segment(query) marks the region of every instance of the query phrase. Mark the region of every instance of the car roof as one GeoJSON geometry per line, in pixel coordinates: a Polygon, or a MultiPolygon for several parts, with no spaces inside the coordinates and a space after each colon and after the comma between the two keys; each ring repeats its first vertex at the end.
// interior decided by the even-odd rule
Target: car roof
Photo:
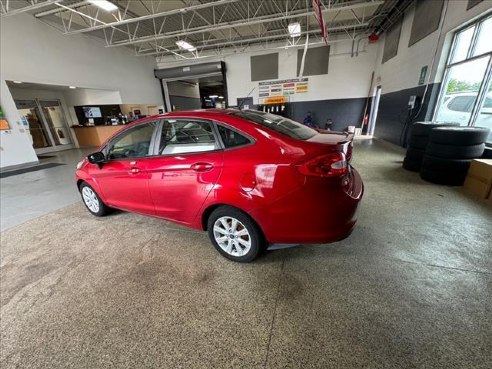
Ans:
{"type": "Polygon", "coordinates": [[[209,118],[214,116],[218,116],[229,115],[233,113],[238,111],[238,109],[232,109],[198,109],[194,110],[176,111],[161,114],[158,116],[163,118],[170,117],[189,116],[209,118]]]}

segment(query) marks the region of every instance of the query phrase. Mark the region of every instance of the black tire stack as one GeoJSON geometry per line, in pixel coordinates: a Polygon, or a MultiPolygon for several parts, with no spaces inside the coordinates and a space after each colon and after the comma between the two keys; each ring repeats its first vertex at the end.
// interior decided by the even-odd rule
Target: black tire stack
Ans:
{"type": "Polygon", "coordinates": [[[420,171],[421,178],[433,183],[459,186],[463,184],[472,160],[482,156],[485,148],[485,143],[489,134],[490,130],[485,128],[477,127],[451,127],[438,127],[431,130],[429,137],[429,142],[426,148],[420,171]]]}
{"type": "Polygon", "coordinates": [[[418,172],[420,171],[426,148],[429,141],[429,136],[433,128],[441,127],[458,126],[460,125],[456,123],[443,123],[421,122],[415,122],[412,126],[408,143],[408,148],[403,163],[403,167],[408,170],[418,172]]]}

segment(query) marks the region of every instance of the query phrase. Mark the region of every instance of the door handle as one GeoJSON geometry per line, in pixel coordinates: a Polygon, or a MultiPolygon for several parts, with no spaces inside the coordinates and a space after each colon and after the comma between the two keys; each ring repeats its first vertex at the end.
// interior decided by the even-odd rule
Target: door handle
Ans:
{"type": "Polygon", "coordinates": [[[140,169],[135,167],[134,167],[129,170],[129,174],[136,174],[140,172],[140,169]]]}
{"type": "Polygon", "coordinates": [[[203,163],[196,163],[192,165],[191,164],[191,169],[198,172],[202,172],[211,170],[213,168],[213,164],[209,163],[205,163],[201,162],[203,163]]]}

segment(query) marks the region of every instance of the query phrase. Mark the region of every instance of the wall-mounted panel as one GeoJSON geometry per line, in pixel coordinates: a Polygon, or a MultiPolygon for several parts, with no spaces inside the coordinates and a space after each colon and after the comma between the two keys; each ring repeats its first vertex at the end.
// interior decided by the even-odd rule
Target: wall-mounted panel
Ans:
{"type": "MultiPolygon", "coordinates": [[[[307,50],[305,59],[303,76],[307,76],[328,74],[329,57],[330,51],[330,46],[323,46],[321,47],[311,48],[307,50]]],[[[299,76],[302,58],[304,51],[303,49],[298,49],[297,56],[297,76],[299,76]]]]}
{"type": "Polygon", "coordinates": [[[400,20],[389,29],[386,34],[385,39],[385,43],[384,47],[382,63],[384,63],[397,55],[402,25],[402,21],[400,20]]]}
{"type": "Polygon", "coordinates": [[[251,81],[260,81],[274,79],[278,79],[278,53],[269,54],[252,56],[251,56],[250,60],[251,72],[251,81]]]}
{"type": "Polygon", "coordinates": [[[484,0],[469,0],[467,6],[467,10],[468,10],[475,6],[483,1],[484,0]]]}
{"type": "Polygon", "coordinates": [[[438,29],[441,17],[444,0],[417,0],[410,38],[408,46],[411,46],[425,37],[438,29]]]}

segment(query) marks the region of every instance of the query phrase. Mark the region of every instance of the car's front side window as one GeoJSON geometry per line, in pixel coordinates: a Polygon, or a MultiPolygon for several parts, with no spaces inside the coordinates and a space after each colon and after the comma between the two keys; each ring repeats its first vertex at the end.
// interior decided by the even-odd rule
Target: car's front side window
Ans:
{"type": "Polygon", "coordinates": [[[109,160],[127,159],[143,157],[151,155],[151,143],[153,134],[157,124],[156,122],[151,122],[149,123],[141,124],[128,130],[117,137],[110,144],[107,151],[107,156],[109,160]]]}
{"type": "Polygon", "coordinates": [[[159,151],[159,155],[170,155],[188,153],[213,151],[219,149],[218,143],[213,133],[212,124],[209,122],[184,119],[166,119],[163,123],[162,131],[160,140],[159,151]]]}

